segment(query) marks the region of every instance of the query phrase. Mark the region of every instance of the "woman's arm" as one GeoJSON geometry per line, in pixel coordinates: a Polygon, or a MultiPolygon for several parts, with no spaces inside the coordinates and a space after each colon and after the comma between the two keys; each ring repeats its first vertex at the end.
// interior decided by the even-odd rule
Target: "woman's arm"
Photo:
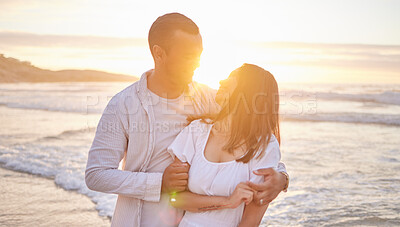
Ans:
{"type": "Polygon", "coordinates": [[[225,209],[230,208],[234,208],[229,202],[229,197],[219,196],[211,196],[196,194],[189,191],[185,191],[170,195],[170,199],[171,205],[176,208],[177,208],[192,212],[201,212],[213,210],[225,209]]]}
{"type": "Polygon", "coordinates": [[[263,205],[261,206],[256,204],[256,201],[252,201],[249,205],[246,205],[244,211],[239,227],[258,227],[267,209],[269,204],[263,205]]]}
{"type": "MultiPolygon", "coordinates": [[[[241,183],[236,186],[234,191],[231,196],[227,197],[223,196],[210,196],[193,193],[189,191],[179,192],[170,194],[170,202],[172,206],[188,211],[193,212],[201,212],[213,210],[228,209],[236,208],[244,201],[247,205],[252,201],[253,195],[253,190],[245,183],[241,183]]],[[[182,163],[179,159],[175,157],[174,163],[182,163]]]]}
{"type": "Polygon", "coordinates": [[[228,209],[233,209],[239,206],[243,202],[250,204],[252,200],[253,196],[253,192],[249,186],[244,183],[239,183],[236,187],[234,191],[231,196],[227,197],[221,196],[213,196],[201,195],[193,193],[189,191],[181,192],[173,194],[170,197],[171,204],[176,208],[179,208],[187,211],[194,212],[201,212],[213,210],[228,209]]]}

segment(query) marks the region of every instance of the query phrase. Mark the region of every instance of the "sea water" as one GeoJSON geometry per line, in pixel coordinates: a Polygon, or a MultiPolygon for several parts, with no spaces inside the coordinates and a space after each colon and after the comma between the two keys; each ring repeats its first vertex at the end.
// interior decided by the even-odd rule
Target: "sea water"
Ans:
{"type": "MultiPolygon", "coordinates": [[[[400,85],[343,84],[280,84],[281,139],[282,160],[286,165],[291,179],[288,192],[280,194],[276,200],[271,203],[262,221],[262,225],[277,226],[343,226],[366,225],[400,225],[400,124],[400,85]]],[[[88,151],[92,142],[98,121],[104,108],[113,95],[131,84],[126,83],[20,83],[18,84],[0,84],[0,163],[3,168],[30,173],[54,180],[57,185],[67,190],[76,191],[91,198],[101,216],[112,216],[117,196],[92,191],[87,188],[84,181],[84,174],[88,151]]]]}

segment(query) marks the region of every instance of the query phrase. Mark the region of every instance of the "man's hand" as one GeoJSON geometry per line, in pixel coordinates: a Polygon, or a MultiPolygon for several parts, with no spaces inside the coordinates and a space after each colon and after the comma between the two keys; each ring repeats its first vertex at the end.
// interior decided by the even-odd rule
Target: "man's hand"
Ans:
{"type": "Polygon", "coordinates": [[[167,193],[184,191],[187,188],[188,178],[189,165],[190,164],[176,161],[175,162],[169,165],[165,170],[163,174],[162,183],[162,192],[167,192],[167,193]]]}
{"type": "Polygon", "coordinates": [[[248,185],[253,189],[257,191],[257,193],[254,193],[253,201],[254,201],[259,205],[264,205],[269,203],[273,201],[279,194],[284,188],[286,184],[286,176],[278,172],[272,168],[266,169],[260,169],[256,171],[252,171],[255,175],[264,176],[264,182],[260,184],[256,184],[252,182],[247,182],[248,185]]]}

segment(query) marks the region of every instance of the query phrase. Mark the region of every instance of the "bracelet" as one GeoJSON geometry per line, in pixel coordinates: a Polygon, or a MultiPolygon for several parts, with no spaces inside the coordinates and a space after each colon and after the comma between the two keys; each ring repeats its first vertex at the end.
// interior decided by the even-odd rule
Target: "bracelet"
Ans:
{"type": "Polygon", "coordinates": [[[285,175],[286,179],[286,183],[282,191],[287,192],[287,191],[289,184],[289,175],[285,172],[279,172],[284,175],[285,175]]]}

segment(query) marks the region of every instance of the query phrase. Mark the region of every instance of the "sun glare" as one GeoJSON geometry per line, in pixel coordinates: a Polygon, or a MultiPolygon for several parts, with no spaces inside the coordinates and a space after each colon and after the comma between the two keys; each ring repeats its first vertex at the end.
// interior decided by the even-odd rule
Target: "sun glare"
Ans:
{"type": "Polygon", "coordinates": [[[226,42],[225,43],[218,40],[213,40],[211,41],[204,41],[204,49],[203,53],[201,57],[200,67],[196,70],[195,75],[193,79],[198,82],[203,83],[213,88],[217,89],[219,86],[219,81],[224,79],[228,77],[231,72],[236,68],[240,66],[241,64],[237,62],[237,54],[235,48],[226,42]]]}

